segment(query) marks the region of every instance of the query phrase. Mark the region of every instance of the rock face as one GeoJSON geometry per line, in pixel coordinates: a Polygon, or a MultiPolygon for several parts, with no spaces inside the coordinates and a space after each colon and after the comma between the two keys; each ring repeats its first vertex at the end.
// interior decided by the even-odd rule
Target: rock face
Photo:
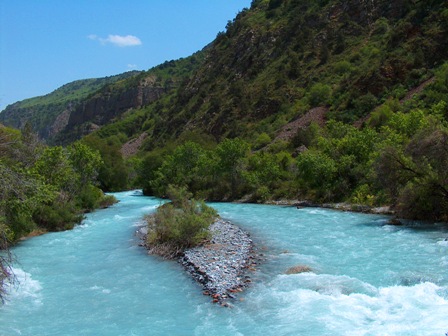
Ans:
{"type": "Polygon", "coordinates": [[[86,124],[95,125],[99,126],[104,125],[113,119],[119,117],[128,110],[134,108],[138,109],[151,103],[158,99],[170,89],[166,87],[158,87],[155,83],[156,79],[150,80],[146,78],[136,85],[117,88],[109,87],[105,90],[99,92],[82,103],[70,114],[66,127],[65,132],[69,133],[75,130],[73,137],[78,138],[83,135],[87,134],[91,131],[91,127],[86,127],[86,124]]]}
{"type": "MultiPolygon", "coordinates": [[[[78,80],[66,84],[46,95],[27,99],[20,101],[8,106],[0,115],[0,121],[6,125],[14,128],[23,129],[28,121],[40,138],[46,140],[52,138],[64,129],[68,124],[72,113],[73,113],[96,92],[103,90],[111,85],[124,80],[132,80],[142,72],[136,71],[131,71],[129,72],[109,77],[78,80]]],[[[147,84],[142,81],[142,85],[147,84]]]]}
{"type": "Polygon", "coordinates": [[[162,94],[166,92],[166,88],[160,88],[141,85],[137,87],[132,87],[117,91],[105,92],[86,101],[77,108],[70,116],[68,123],[69,128],[82,124],[85,122],[92,122],[96,124],[102,125],[131,108],[139,108],[148,104],[158,99],[162,94]]]}
{"type": "Polygon", "coordinates": [[[212,296],[214,302],[225,304],[224,301],[229,298],[234,298],[234,293],[239,292],[251,281],[246,272],[256,264],[253,253],[253,243],[248,234],[229,222],[219,219],[211,225],[212,238],[209,244],[187,250],[184,254],[180,261],[186,269],[204,288],[204,294],[212,296]]]}

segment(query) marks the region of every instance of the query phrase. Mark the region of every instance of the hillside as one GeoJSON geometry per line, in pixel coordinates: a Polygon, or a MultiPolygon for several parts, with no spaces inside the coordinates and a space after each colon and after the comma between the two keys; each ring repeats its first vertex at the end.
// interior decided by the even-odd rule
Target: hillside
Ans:
{"type": "Polygon", "coordinates": [[[134,71],[104,78],[80,80],[67,84],[47,95],[24,100],[8,106],[0,115],[0,122],[7,126],[22,129],[28,121],[41,138],[51,144],[68,144],[112,121],[120,118],[122,114],[130,110],[144,107],[155,101],[178,86],[202,61],[201,51],[187,58],[175,61],[167,61],[162,64],[147,71],[134,71]]]}
{"type": "Polygon", "coordinates": [[[153,127],[134,130],[152,134],[152,140],[157,143],[178,137],[184,131],[198,129],[217,138],[243,136],[252,142],[262,132],[274,137],[286,123],[301,117],[313,107],[327,106],[329,118],[349,122],[359,120],[390,98],[402,99],[410,91],[433,76],[433,70],[444,63],[448,56],[447,39],[446,1],[415,2],[403,0],[391,3],[384,1],[365,2],[351,1],[303,1],[253,1],[251,9],[243,10],[233,21],[229,21],[226,32],[220,33],[208,49],[204,63],[181,86],[167,102],[152,106],[147,114],[153,127]]]}
{"type": "Polygon", "coordinates": [[[203,52],[198,52],[187,58],[174,61],[167,61],[160,65],[143,72],[136,76],[112,83],[105,86],[94,92],[84,100],[72,111],[65,127],[57,135],[50,139],[53,143],[66,144],[78,139],[85,135],[94,131],[102,126],[114,121],[120,120],[124,114],[128,115],[132,115],[134,111],[144,108],[167,94],[172,92],[201,64],[203,57],[203,52]]]}
{"type": "MultiPolygon", "coordinates": [[[[35,98],[14,104],[0,114],[0,122],[21,129],[29,119],[42,138],[52,138],[66,126],[65,130],[56,138],[56,142],[65,143],[90,132],[118,117],[128,110],[146,107],[166,93],[177,90],[170,99],[153,106],[147,118],[153,120],[155,131],[152,138],[156,142],[179,136],[185,129],[199,129],[217,138],[241,136],[256,138],[260,133],[267,132],[272,138],[288,122],[300,117],[313,107],[327,106],[331,118],[351,123],[365,116],[388,98],[402,99],[406,93],[433,76],[432,70],[443,64],[447,57],[446,28],[446,1],[414,2],[409,0],[361,2],[357,1],[261,0],[253,1],[250,9],[244,9],[208,47],[201,52],[185,59],[167,62],[135,77],[136,73],[125,74],[104,79],[79,81],[67,85],[46,96],[35,98]],[[129,80],[120,81],[125,76],[132,76],[129,80]]],[[[146,132],[150,129],[136,129],[136,133],[146,132]]]]}
{"type": "Polygon", "coordinates": [[[265,132],[272,136],[287,122],[301,116],[311,108],[323,105],[328,106],[332,118],[348,122],[358,120],[390,97],[401,98],[410,90],[432,75],[431,70],[442,64],[448,57],[446,11],[447,3],[443,1],[422,2],[400,1],[375,1],[371,2],[349,1],[254,1],[251,10],[242,11],[227,27],[227,31],[219,35],[213,44],[205,63],[177,95],[175,103],[168,113],[171,127],[169,134],[179,132],[184,127],[199,127],[219,139],[224,136],[244,136],[265,132]]]}
{"type": "Polygon", "coordinates": [[[20,101],[8,106],[0,115],[0,122],[8,126],[20,129],[24,128],[25,125],[28,121],[43,140],[56,134],[66,126],[70,115],[82,101],[86,100],[91,94],[108,85],[124,79],[136,76],[140,72],[132,71],[123,74],[101,78],[79,80],[66,84],[52,92],[46,95],[20,101]]]}

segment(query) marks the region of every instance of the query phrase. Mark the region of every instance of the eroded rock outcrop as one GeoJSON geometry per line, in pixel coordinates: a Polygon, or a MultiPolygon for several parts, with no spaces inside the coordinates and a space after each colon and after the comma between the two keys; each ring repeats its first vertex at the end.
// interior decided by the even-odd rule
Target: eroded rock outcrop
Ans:
{"type": "Polygon", "coordinates": [[[163,94],[167,92],[169,88],[157,86],[155,78],[149,77],[140,81],[138,85],[134,86],[114,87],[109,87],[91,97],[76,108],[70,115],[66,129],[69,130],[86,123],[93,123],[97,125],[103,125],[122,114],[130,109],[143,107],[160,98],[163,94]]]}

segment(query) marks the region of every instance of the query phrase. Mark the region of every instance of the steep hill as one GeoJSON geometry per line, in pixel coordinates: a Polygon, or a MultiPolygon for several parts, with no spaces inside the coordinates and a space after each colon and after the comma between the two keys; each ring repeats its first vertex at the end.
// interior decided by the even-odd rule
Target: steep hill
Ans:
{"type": "Polygon", "coordinates": [[[442,0],[424,1],[397,0],[393,2],[381,0],[365,1],[258,0],[253,2],[251,8],[241,11],[233,21],[229,21],[226,31],[219,34],[205,52],[205,60],[170,97],[145,109],[146,125],[134,130],[137,135],[147,131],[149,137],[146,141],[161,144],[168,140],[177,138],[185,131],[197,130],[214,136],[218,141],[223,138],[241,136],[252,141],[261,133],[266,133],[273,138],[281,131],[283,126],[299,118],[315,107],[325,106],[328,111],[328,118],[350,123],[360,120],[388,99],[400,99],[424,82],[433,77],[433,70],[442,65],[448,58],[448,3],[442,0]]]}
{"type": "Polygon", "coordinates": [[[132,115],[133,111],[141,109],[149,105],[169,93],[173,92],[180,86],[181,82],[188,78],[195,69],[201,64],[203,57],[203,52],[198,52],[189,57],[175,61],[168,61],[147,71],[141,72],[139,75],[106,85],[93,93],[77,105],[70,115],[66,125],[63,129],[50,140],[54,143],[65,144],[69,143],[113,121],[120,120],[124,114],[128,115],[132,115]]]}
{"type": "Polygon", "coordinates": [[[331,116],[339,120],[350,122],[363,116],[390,97],[401,98],[410,90],[432,75],[431,70],[440,65],[448,58],[447,29],[447,1],[424,1],[418,2],[406,0],[391,1],[344,1],[272,0],[268,1],[253,1],[252,8],[241,12],[214,41],[205,63],[179,91],[167,117],[170,121],[170,134],[181,132],[183,128],[199,127],[219,138],[245,135],[253,133],[266,132],[272,135],[287,121],[297,118],[313,107],[324,105],[329,107],[331,116]]]}
{"type": "Polygon", "coordinates": [[[43,140],[56,134],[66,126],[71,113],[76,109],[79,104],[88,98],[91,94],[108,85],[124,79],[133,77],[138,75],[139,71],[132,71],[123,74],[101,78],[79,80],[66,84],[52,92],[46,95],[20,101],[8,106],[0,115],[0,122],[8,126],[20,129],[22,129],[28,121],[43,140]]]}

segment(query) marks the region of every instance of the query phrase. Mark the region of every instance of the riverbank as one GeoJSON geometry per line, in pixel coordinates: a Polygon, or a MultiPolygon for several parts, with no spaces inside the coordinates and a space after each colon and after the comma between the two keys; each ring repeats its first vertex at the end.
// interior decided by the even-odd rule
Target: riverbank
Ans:
{"type": "MultiPolygon", "coordinates": [[[[237,293],[242,291],[245,287],[251,283],[249,272],[255,270],[258,260],[254,251],[254,245],[248,233],[228,221],[218,218],[210,227],[211,238],[206,244],[186,250],[178,260],[178,261],[190,275],[194,279],[203,287],[203,294],[211,296],[214,303],[219,303],[225,306],[229,305],[228,299],[235,299],[237,293]]],[[[146,243],[146,237],[147,231],[146,227],[142,227],[137,232],[137,236],[143,241],[142,245],[149,250],[151,249],[146,243]]]]}
{"type": "Polygon", "coordinates": [[[265,204],[275,205],[290,206],[294,206],[300,209],[301,208],[314,207],[330,209],[344,211],[375,214],[384,215],[395,215],[394,210],[389,206],[374,207],[372,206],[357,204],[343,202],[337,203],[314,203],[309,201],[303,200],[295,200],[281,199],[283,200],[266,201],[265,204]]]}

